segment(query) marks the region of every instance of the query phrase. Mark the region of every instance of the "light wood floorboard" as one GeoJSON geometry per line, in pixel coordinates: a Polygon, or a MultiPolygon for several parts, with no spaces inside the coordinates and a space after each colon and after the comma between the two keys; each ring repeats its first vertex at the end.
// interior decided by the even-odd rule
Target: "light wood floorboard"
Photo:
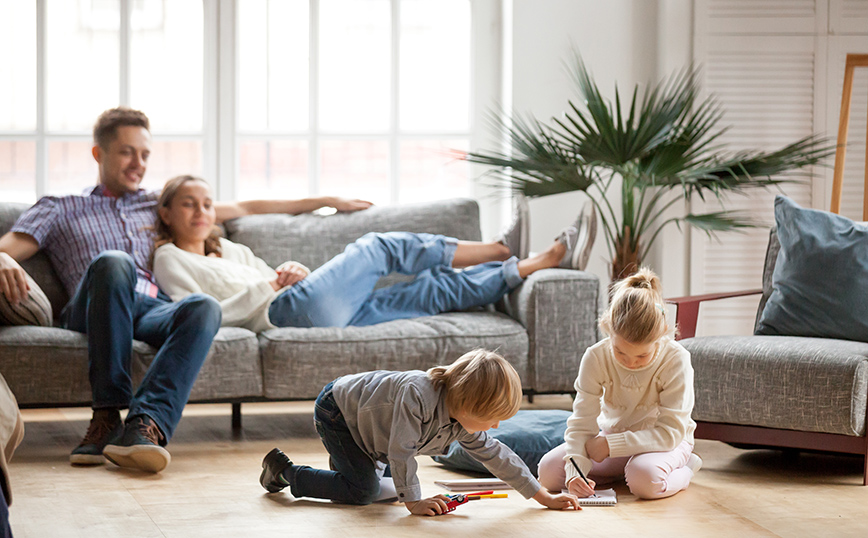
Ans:
{"type": "MultiPolygon", "coordinates": [[[[91,411],[84,409],[25,410],[26,436],[10,465],[14,498],[11,508],[11,526],[17,538],[128,537],[175,537],[300,536],[366,538],[457,536],[484,537],[572,536],[627,537],[683,536],[702,537],[805,536],[868,537],[868,487],[861,486],[862,458],[811,454],[787,455],[777,451],[744,451],[711,441],[698,441],[696,449],[705,462],[690,488],[666,500],[637,501],[622,483],[616,486],[620,504],[611,508],[587,508],[580,512],[552,512],[511,492],[508,499],[474,502],[445,517],[427,518],[411,516],[401,505],[341,506],[325,502],[293,499],[288,493],[267,495],[258,484],[261,459],[269,449],[278,445],[297,462],[324,467],[328,458],[312,426],[312,402],[244,404],[244,430],[240,438],[232,438],[228,405],[190,405],[169,447],[173,460],[168,469],[157,475],[135,473],[114,467],[78,468],[68,465],[68,454],[86,429],[91,411]]],[[[437,479],[460,476],[421,456],[419,474],[425,496],[443,492],[432,483],[437,479]]],[[[523,408],[570,408],[570,398],[551,395],[523,408]]]]}

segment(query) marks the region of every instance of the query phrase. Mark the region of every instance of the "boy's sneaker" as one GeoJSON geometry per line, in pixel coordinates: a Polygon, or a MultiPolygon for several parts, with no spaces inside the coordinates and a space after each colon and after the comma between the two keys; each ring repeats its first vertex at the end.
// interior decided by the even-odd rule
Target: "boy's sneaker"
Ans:
{"type": "Polygon", "coordinates": [[[159,472],[166,468],[172,459],[169,453],[161,444],[165,442],[165,438],[156,423],[149,417],[145,415],[138,415],[127,419],[123,435],[119,441],[107,444],[103,452],[107,460],[121,467],[136,469],[154,473],[159,472]]]}
{"type": "Polygon", "coordinates": [[[292,466],[292,462],[279,448],[273,448],[264,458],[262,464],[263,470],[260,477],[260,484],[270,493],[275,493],[280,491],[291,484],[284,478],[284,471],[292,466]]]}
{"type": "Polygon", "coordinates": [[[118,439],[123,434],[123,423],[120,418],[120,412],[116,409],[95,409],[85,436],[81,442],[70,454],[70,463],[76,465],[102,465],[105,461],[103,451],[106,445],[118,439]]]}
{"type": "Polygon", "coordinates": [[[513,202],[513,209],[512,220],[508,226],[501,232],[495,240],[507,246],[510,250],[511,255],[524,259],[528,257],[530,240],[529,235],[529,208],[527,199],[522,193],[516,193],[513,202]]]}
{"type": "Polygon", "coordinates": [[[692,453],[690,456],[688,461],[686,465],[689,468],[693,471],[694,475],[699,471],[702,465],[702,459],[697,455],[692,453]]]}
{"type": "Polygon", "coordinates": [[[562,268],[584,270],[587,265],[596,234],[596,214],[594,205],[588,201],[583,207],[575,222],[563,230],[555,239],[565,245],[567,251],[558,266],[562,268]]]}

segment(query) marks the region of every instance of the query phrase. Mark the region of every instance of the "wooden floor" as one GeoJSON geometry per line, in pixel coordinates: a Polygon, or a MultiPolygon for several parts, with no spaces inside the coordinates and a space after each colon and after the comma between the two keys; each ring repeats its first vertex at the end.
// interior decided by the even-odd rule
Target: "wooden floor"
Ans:
{"type": "MultiPolygon", "coordinates": [[[[628,537],[683,536],[698,537],[811,536],[868,537],[868,487],[861,486],[862,458],[807,454],[788,456],[776,451],[742,451],[717,442],[698,441],[696,449],[705,462],[690,488],[666,500],[640,501],[631,496],[623,483],[615,487],[620,499],[616,507],[585,508],[582,512],[552,512],[511,492],[507,500],[494,499],[463,506],[451,515],[432,518],[411,516],[402,505],[340,506],[325,502],[296,500],[286,493],[267,495],[258,484],[261,458],[276,445],[298,462],[325,467],[327,456],[312,426],[312,402],[244,405],[244,434],[234,440],[230,430],[229,405],[190,405],[169,448],[174,459],[168,469],[157,476],[126,471],[110,465],[94,468],[71,468],[67,455],[86,429],[89,409],[25,410],[26,435],[10,466],[14,496],[10,523],[17,538],[53,537],[182,537],[301,536],[363,538],[447,536],[490,537],[628,537]]],[[[425,496],[442,492],[432,481],[457,475],[420,456],[420,478],[425,496]]],[[[567,396],[538,397],[536,403],[525,408],[570,408],[567,396]]]]}

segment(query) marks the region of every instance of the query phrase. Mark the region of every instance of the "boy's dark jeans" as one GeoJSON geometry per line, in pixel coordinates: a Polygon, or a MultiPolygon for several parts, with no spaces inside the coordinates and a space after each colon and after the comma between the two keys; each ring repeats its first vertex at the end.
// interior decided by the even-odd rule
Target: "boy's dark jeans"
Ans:
{"type": "Polygon", "coordinates": [[[297,465],[292,465],[291,492],[295,497],[307,497],[329,499],[340,503],[364,505],[372,503],[378,497],[380,490],[379,478],[375,463],[355,442],[335,401],[332,392],[333,383],[328,383],[315,401],[314,423],[324,445],[330,456],[330,463],[334,470],[323,470],[297,465]]]}

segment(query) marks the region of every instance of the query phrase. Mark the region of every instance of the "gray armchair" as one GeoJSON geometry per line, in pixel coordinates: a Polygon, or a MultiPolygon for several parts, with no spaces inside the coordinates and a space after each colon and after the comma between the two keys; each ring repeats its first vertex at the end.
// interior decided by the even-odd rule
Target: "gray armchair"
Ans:
{"type": "Polygon", "coordinates": [[[701,302],[762,293],[757,315],[757,324],[772,288],[772,276],[780,246],[776,234],[772,229],[766,255],[762,290],[677,298],[666,301],[677,306],[676,320],[681,332],[681,344],[690,352],[695,373],[695,403],[693,418],[697,423],[696,438],[717,440],[744,447],[775,447],[865,455],[863,485],[868,485],[868,438],[866,434],[866,398],[868,394],[868,343],[836,339],[762,335],[694,337],[701,302]]]}

